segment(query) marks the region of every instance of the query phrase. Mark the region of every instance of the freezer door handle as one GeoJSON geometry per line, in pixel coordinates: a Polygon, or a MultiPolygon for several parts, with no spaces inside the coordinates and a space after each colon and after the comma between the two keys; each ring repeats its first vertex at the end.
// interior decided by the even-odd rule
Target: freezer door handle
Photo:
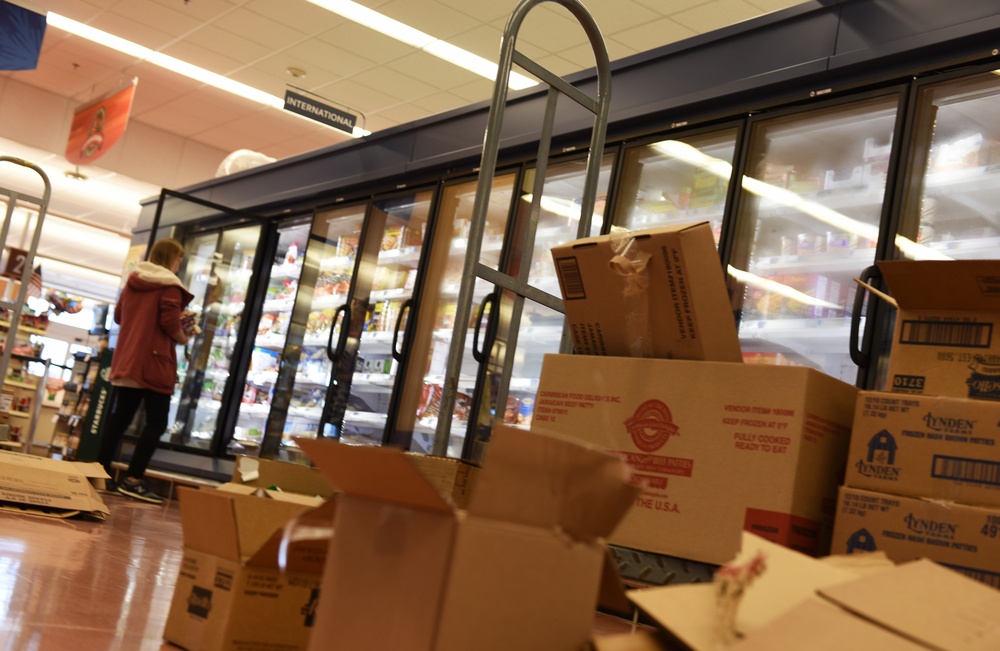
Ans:
{"type": "Polygon", "coordinates": [[[484,340],[484,346],[481,351],[478,345],[479,343],[480,331],[483,318],[487,305],[491,305],[490,314],[492,318],[492,306],[495,300],[495,295],[491,293],[485,297],[481,304],[476,319],[472,347],[472,352],[474,360],[479,363],[482,363],[487,359],[486,344],[484,340]]]}
{"type": "MultiPolygon", "coordinates": [[[[861,350],[860,341],[860,321],[865,298],[868,293],[864,285],[859,283],[854,299],[853,311],[851,315],[849,348],[852,361],[861,368],[866,368],[869,363],[869,356],[861,350]]],[[[858,279],[863,283],[870,284],[879,280],[880,276],[877,266],[873,265],[863,270],[858,279]]]]}
{"type": "Polygon", "coordinates": [[[346,346],[346,341],[350,328],[350,309],[347,303],[337,309],[330,327],[330,332],[327,345],[327,355],[331,362],[336,362],[346,346]],[[336,350],[333,347],[333,335],[339,318],[341,320],[340,337],[339,337],[336,350]]]}
{"type": "Polygon", "coordinates": [[[402,360],[402,352],[397,350],[397,346],[401,325],[405,320],[406,313],[412,308],[412,299],[408,299],[403,304],[401,308],[394,327],[392,346],[392,356],[396,361],[401,362],[402,360]]]}

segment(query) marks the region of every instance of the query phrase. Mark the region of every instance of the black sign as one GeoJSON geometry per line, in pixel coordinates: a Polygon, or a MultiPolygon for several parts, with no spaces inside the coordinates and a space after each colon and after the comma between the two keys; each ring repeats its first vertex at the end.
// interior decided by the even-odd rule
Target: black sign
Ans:
{"type": "Polygon", "coordinates": [[[352,133],[357,120],[356,116],[337,109],[313,99],[286,89],[284,101],[284,108],[292,112],[309,118],[348,133],[352,133]]]}

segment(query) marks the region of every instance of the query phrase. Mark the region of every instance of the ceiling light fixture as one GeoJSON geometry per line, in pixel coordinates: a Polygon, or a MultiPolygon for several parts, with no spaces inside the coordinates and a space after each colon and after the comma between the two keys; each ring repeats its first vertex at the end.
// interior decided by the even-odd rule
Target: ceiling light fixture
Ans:
{"type": "MultiPolygon", "coordinates": [[[[490,80],[494,82],[498,69],[497,64],[386,16],[351,0],[307,0],[313,4],[392,38],[420,49],[432,55],[490,80]]],[[[520,90],[538,85],[538,82],[524,75],[511,71],[507,86],[513,90],[520,90]]]]}
{"type": "MultiPolygon", "coordinates": [[[[284,99],[265,92],[153,50],[54,13],[48,11],[47,24],[72,34],[182,75],[194,80],[258,103],[284,111],[284,99]]],[[[352,136],[362,137],[371,133],[355,126],[352,136]]],[[[289,114],[304,119],[308,118],[289,112],[289,114]]]]}

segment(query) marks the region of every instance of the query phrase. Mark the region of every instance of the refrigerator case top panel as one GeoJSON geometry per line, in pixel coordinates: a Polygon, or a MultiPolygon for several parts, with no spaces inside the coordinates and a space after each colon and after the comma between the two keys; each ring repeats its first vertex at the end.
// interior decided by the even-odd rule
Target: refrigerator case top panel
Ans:
{"type": "Polygon", "coordinates": [[[239,332],[253,271],[253,260],[261,234],[261,225],[254,224],[213,233],[193,236],[185,244],[185,257],[180,278],[196,296],[188,308],[195,312],[202,332],[191,339],[178,358],[185,361],[179,365],[179,384],[171,403],[171,423],[162,440],[172,444],[207,451],[214,451],[217,445],[223,397],[231,380],[231,370],[239,345],[239,332]]]}
{"type": "MultiPolygon", "coordinates": [[[[333,374],[334,363],[331,358],[341,337],[343,319],[355,270],[367,205],[360,204],[319,211],[304,233],[294,228],[282,233],[265,299],[265,307],[272,301],[278,310],[271,319],[265,309],[262,315],[262,327],[257,334],[261,343],[270,342],[275,327],[284,331],[284,347],[277,356],[277,372],[270,393],[270,404],[262,442],[261,456],[296,461],[305,461],[293,437],[316,438],[333,374]],[[298,274],[294,292],[288,282],[298,274]],[[278,320],[280,316],[287,314],[287,327],[278,320]],[[289,294],[293,303],[288,312],[289,294]]],[[[258,359],[251,359],[251,369],[274,365],[275,350],[259,345],[254,352],[258,359]]]]}
{"type": "Polygon", "coordinates": [[[910,157],[896,246],[899,257],[919,260],[996,258],[1000,249],[1000,214],[996,208],[1000,199],[1000,78],[991,71],[955,80],[925,85],[919,90],[910,157]]]}
{"type": "Polygon", "coordinates": [[[897,95],[884,97],[753,122],[747,159],[753,161],[741,181],[741,197],[728,273],[731,291],[740,319],[740,341],[746,363],[808,365],[852,384],[859,373],[849,354],[850,319],[856,287],[853,279],[873,263],[883,207],[890,150],[900,101],[897,95]]]}
{"type": "Polygon", "coordinates": [[[737,129],[729,128],[717,132],[670,139],[628,149],[625,154],[617,196],[616,223],[632,231],[668,225],[678,225],[706,221],[711,224],[717,246],[720,238],[722,221],[733,167],[737,129]]]}
{"type": "MultiPolygon", "coordinates": [[[[238,413],[228,448],[231,453],[255,456],[260,452],[284,350],[289,333],[304,260],[304,251],[309,239],[310,223],[296,223],[278,226],[276,250],[268,264],[263,265],[263,273],[267,274],[260,317],[255,328],[250,333],[253,343],[250,361],[239,398],[238,413]]],[[[243,265],[252,267],[252,254],[244,254],[243,265]]]]}
{"type": "MultiPolygon", "coordinates": [[[[469,181],[444,187],[435,218],[434,242],[426,269],[426,281],[422,284],[421,307],[410,344],[409,363],[399,396],[399,408],[392,430],[392,440],[409,442],[409,450],[428,453],[432,450],[454,324],[460,283],[468,241],[468,225],[476,192],[476,181],[469,181]]],[[[506,173],[494,178],[480,257],[480,263],[495,269],[499,269],[501,252],[514,194],[516,174],[506,173]]],[[[477,364],[472,353],[477,331],[473,321],[466,337],[456,403],[452,419],[452,438],[449,442],[448,456],[460,457],[477,373],[477,364]]],[[[489,311],[482,303],[492,291],[493,286],[477,278],[472,292],[475,312],[489,311]]],[[[478,332],[481,341],[486,333],[484,315],[478,332]]]]}

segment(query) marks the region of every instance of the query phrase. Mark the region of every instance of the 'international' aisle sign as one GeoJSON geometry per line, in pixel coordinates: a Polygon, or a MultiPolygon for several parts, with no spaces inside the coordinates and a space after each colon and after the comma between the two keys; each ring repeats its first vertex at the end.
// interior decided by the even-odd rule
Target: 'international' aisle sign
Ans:
{"type": "Polygon", "coordinates": [[[357,120],[356,116],[337,109],[313,99],[286,89],[284,101],[284,108],[290,111],[317,121],[348,133],[352,133],[357,120]]]}

